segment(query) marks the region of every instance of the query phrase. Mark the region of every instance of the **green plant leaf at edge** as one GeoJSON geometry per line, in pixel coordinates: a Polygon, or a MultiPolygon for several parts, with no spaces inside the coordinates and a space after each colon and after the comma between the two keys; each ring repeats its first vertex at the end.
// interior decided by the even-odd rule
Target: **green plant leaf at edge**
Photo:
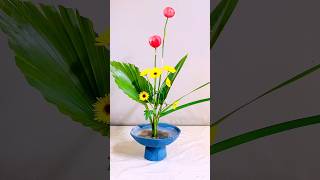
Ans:
{"type": "Polygon", "coordinates": [[[212,48],[214,45],[219,36],[230,17],[234,10],[238,2],[238,0],[222,0],[217,6],[211,13],[210,18],[210,31],[211,29],[210,38],[210,47],[212,48]]]}
{"type": "Polygon", "coordinates": [[[167,115],[171,113],[179,110],[190,106],[193,105],[208,101],[210,101],[210,98],[204,98],[206,99],[202,99],[190,102],[177,107],[176,109],[172,109],[162,112],[161,111],[160,117],[166,116],[167,115]]]}
{"type": "Polygon", "coordinates": [[[27,1],[11,0],[2,0],[0,3],[0,28],[8,37],[10,48],[14,51],[16,63],[30,85],[39,90],[45,99],[56,106],[63,113],[69,116],[74,120],[101,133],[103,135],[108,135],[108,125],[94,119],[93,107],[92,104],[96,102],[98,97],[103,97],[109,93],[109,81],[108,74],[109,70],[108,61],[108,51],[104,48],[95,46],[95,42],[96,34],[93,29],[91,21],[83,17],[75,10],[59,6],[59,8],[45,5],[36,6],[32,3],[27,1]]]}
{"type": "Polygon", "coordinates": [[[270,126],[260,129],[248,132],[228,139],[224,140],[213,145],[211,145],[210,152],[211,154],[215,154],[226,150],[237,146],[257,139],[286,131],[293,129],[311,125],[320,123],[320,115],[315,115],[317,116],[313,116],[294,120],[274,125],[270,126]]]}
{"type": "Polygon", "coordinates": [[[297,75],[293,77],[288,80],[283,82],[269,90],[251,100],[240,106],[234,110],[229,113],[228,113],[221,118],[215,122],[214,121],[213,125],[217,125],[224,121],[225,120],[233,114],[237,112],[243,108],[247,106],[265,96],[268,94],[294,82],[316,71],[320,69],[320,64],[317,65],[312,67],[297,75]]]}

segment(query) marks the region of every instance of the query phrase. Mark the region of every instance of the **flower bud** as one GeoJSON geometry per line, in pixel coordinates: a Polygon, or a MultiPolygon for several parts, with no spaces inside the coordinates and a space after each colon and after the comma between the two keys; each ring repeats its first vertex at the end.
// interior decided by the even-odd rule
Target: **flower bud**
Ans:
{"type": "Polygon", "coordinates": [[[149,43],[151,47],[152,46],[154,48],[156,48],[160,46],[161,44],[161,37],[157,35],[153,35],[155,36],[151,36],[149,39],[149,43]]]}
{"type": "Polygon", "coordinates": [[[163,12],[165,17],[170,18],[174,16],[175,14],[175,10],[174,9],[170,7],[166,7],[163,12]]]}

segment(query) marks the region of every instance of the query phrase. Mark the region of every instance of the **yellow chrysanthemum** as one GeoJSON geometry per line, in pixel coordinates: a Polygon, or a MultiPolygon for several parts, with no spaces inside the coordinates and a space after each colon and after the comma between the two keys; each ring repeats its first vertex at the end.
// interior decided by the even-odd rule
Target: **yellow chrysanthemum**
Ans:
{"type": "Polygon", "coordinates": [[[94,112],[95,120],[106,123],[106,124],[110,122],[110,100],[108,95],[104,96],[106,97],[100,98],[102,97],[97,98],[97,102],[93,105],[94,108],[94,112]]]}
{"type": "Polygon", "coordinates": [[[165,82],[168,87],[171,87],[171,82],[169,78],[167,78],[165,82]]]}
{"type": "Polygon", "coordinates": [[[141,101],[145,101],[148,100],[149,96],[149,94],[147,92],[143,91],[141,93],[140,91],[139,98],[141,101]]]}
{"type": "Polygon", "coordinates": [[[150,70],[149,75],[151,78],[156,78],[160,77],[161,73],[162,75],[162,70],[159,68],[154,68],[150,70]]]}
{"type": "Polygon", "coordinates": [[[177,101],[172,104],[172,109],[176,109],[179,103],[179,101],[177,101]]]}
{"type": "Polygon", "coordinates": [[[144,70],[140,72],[140,76],[146,76],[148,74],[150,74],[148,73],[152,70],[148,68],[146,69],[144,69],[144,70]]]}
{"type": "Polygon", "coordinates": [[[163,69],[169,72],[174,73],[176,72],[176,69],[174,67],[170,66],[167,66],[167,65],[163,67],[163,69]]]}

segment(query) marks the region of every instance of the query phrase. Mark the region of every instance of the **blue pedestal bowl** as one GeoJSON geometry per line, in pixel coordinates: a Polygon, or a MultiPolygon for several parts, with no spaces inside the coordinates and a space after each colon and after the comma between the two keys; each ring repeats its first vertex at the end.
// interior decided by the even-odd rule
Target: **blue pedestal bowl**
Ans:
{"type": "Polygon", "coordinates": [[[166,150],[166,146],[170,144],[176,140],[180,133],[181,132],[179,128],[173,125],[172,125],[165,123],[159,123],[158,126],[158,131],[166,132],[165,133],[169,136],[165,138],[154,139],[156,138],[145,137],[141,136],[140,133],[145,130],[151,130],[151,125],[149,124],[141,124],[134,127],[131,131],[131,136],[139,143],[145,146],[145,151],[144,158],[151,161],[159,161],[163,160],[166,156],[167,155],[166,150]]]}

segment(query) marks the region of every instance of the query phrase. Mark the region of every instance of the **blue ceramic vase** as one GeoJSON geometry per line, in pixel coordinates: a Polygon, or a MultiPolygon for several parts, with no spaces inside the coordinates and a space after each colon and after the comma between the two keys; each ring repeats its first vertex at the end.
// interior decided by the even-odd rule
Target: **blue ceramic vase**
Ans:
{"type": "Polygon", "coordinates": [[[156,139],[157,138],[144,137],[140,135],[142,131],[147,130],[151,130],[151,125],[149,124],[141,124],[134,127],[131,131],[131,136],[139,143],[145,146],[145,151],[144,158],[151,161],[159,161],[163,160],[167,156],[166,147],[168,145],[175,141],[178,137],[181,131],[178,127],[165,123],[159,123],[158,126],[158,131],[160,131],[165,132],[168,136],[169,137],[156,139]]]}

